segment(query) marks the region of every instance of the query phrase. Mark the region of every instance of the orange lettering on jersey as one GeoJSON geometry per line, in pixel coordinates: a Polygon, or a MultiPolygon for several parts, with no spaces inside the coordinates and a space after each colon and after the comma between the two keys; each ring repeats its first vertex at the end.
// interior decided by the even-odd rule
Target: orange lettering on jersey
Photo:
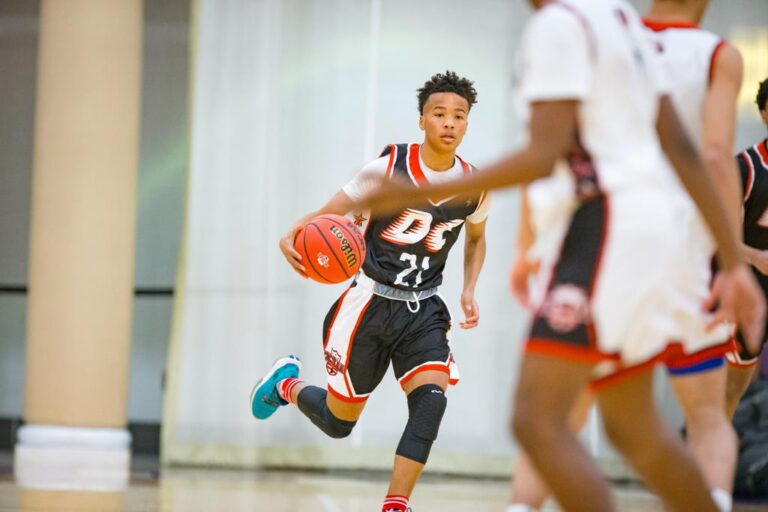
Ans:
{"type": "Polygon", "coordinates": [[[443,235],[447,232],[450,231],[464,222],[465,221],[457,219],[452,221],[437,224],[429,233],[425,240],[425,245],[428,251],[434,253],[439,252],[444,246],[446,241],[443,235]]]}
{"type": "Polygon", "coordinates": [[[399,245],[408,245],[416,243],[422,240],[429,232],[433,216],[430,213],[417,210],[407,209],[400,214],[386,229],[381,232],[381,238],[392,243],[399,245]]]}

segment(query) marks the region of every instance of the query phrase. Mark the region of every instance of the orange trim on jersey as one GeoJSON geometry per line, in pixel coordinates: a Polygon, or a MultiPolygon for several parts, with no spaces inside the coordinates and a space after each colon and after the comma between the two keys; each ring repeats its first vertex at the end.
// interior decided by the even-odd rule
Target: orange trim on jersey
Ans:
{"type": "MultiPolygon", "coordinates": [[[[415,368],[401,378],[400,383],[401,387],[403,387],[416,375],[425,371],[440,371],[446,373],[450,375],[450,371],[447,364],[439,363],[433,364],[426,364],[422,366],[415,368]]],[[[454,379],[456,383],[459,380],[454,379]]]]}
{"type": "Polygon", "coordinates": [[[673,369],[679,369],[696,365],[703,362],[717,357],[721,357],[731,350],[732,346],[732,342],[730,338],[728,340],[720,344],[708,347],[697,352],[690,354],[682,353],[682,345],[676,344],[670,346],[666,353],[666,359],[665,363],[668,368],[673,369]]]}
{"type": "Polygon", "coordinates": [[[655,21],[648,19],[643,19],[643,24],[648,28],[656,32],[663,31],[667,29],[673,28],[678,29],[699,29],[700,27],[696,24],[691,22],[685,21],[673,21],[667,22],[655,21]]]}
{"type": "MultiPolygon", "coordinates": [[[[472,174],[472,166],[461,158],[458,154],[456,157],[460,162],[463,168],[464,174],[468,175],[472,174]]],[[[488,195],[486,191],[483,191],[480,196],[477,207],[476,206],[475,212],[478,211],[485,201],[488,195]]]]}
{"type": "Polygon", "coordinates": [[[409,146],[408,159],[408,164],[411,175],[418,185],[425,185],[429,183],[420,166],[419,157],[419,144],[412,144],[409,146]]]}
{"type": "Polygon", "coordinates": [[[714,76],[715,61],[719,53],[725,46],[727,44],[725,40],[720,40],[714,49],[710,58],[708,78],[708,84],[711,84],[714,76]]]}
{"type": "Polygon", "coordinates": [[[476,210],[480,208],[483,204],[487,198],[488,194],[487,191],[483,191],[481,194],[476,210]]]}
{"type": "Polygon", "coordinates": [[[397,146],[395,145],[390,145],[391,150],[390,152],[389,159],[385,175],[385,178],[389,178],[391,176],[395,159],[395,155],[397,151],[397,146]]]}
{"type": "Polygon", "coordinates": [[[336,391],[328,384],[327,389],[330,394],[341,401],[349,403],[359,403],[367,401],[368,396],[360,397],[349,397],[342,394],[336,391]]]}
{"type": "Polygon", "coordinates": [[[591,392],[596,393],[625,381],[653,369],[654,366],[658,363],[661,356],[657,356],[646,362],[619,370],[607,376],[594,380],[589,383],[588,388],[591,392]]]}
{"type": "MultiPolygon", "coordinates": [[[[455,155],[461,164],[465,175],[471,175],[473,171],[471,165],[467,162],[462,159],[459,155],[455,155]]],[[[483,191],[480,196],[477,207],[476,206],[475,213],[481,207],[485,200],[487,196],[487,192],[483,191]]]]}
{"type": "Polygon", "coordinates": [[[456,155],[455,156],[459,161],[461,163],[464,174],[471,174],[472,172],[471,166],[466,162],[460,157],[460,156],[456,155]]]}
{"type": "Polygon", "coordinates": [[[747,151],[742,151],[741,155],[744,159],[747,165],[749,173],[748,179],[746,185],[744,189],[744,202],[750,197],[754,183],[755,175],[755,169],[751,157],[747,151]]]}
{"type": "Polygon", "coordinates": [[[768,167],[768,139],[765,139],[763,142],[756,144],[755,148],[761,160],[764,167],[768,167]]]}
{"type": "Polygon", "coordinates": [[[596,349],[573,345],[560,340],[552,339],[532,338],[527,341],[524,350],[527,353],[574,360],[585,363],[598,363],[607,360],[620,360],[619,354],[606,354],[601,352],[596,349]]]}
{"type": "Polygon", "coordinates": [[[341,296],[337,307],[333,317],[326,333],[323,344],[323,348],[325,349],[329,341],[331,331],[343,304],[344,299],[351,288],[348,288],[341,296]]]}
{"type": "Polygon", "coordinates": [[[473,214],[479,210],[485,201],[488,195],[486,191],[483,191],[480,196],[477,206],[473,212],[473,214]]]}

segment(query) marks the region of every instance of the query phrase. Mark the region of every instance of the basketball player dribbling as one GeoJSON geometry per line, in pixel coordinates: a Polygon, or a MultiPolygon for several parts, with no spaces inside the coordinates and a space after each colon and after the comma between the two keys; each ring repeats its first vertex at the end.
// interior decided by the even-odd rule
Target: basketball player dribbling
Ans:
{"type": "MultiPolygon", "coordinates": [[[[479,325],[479,310],[473,293],[485,256],[485,223],[490,203],[484,192],[470,198],[435,197],[421,208],[409,208],[391,215],[371,215],[365,211],[354,211],[356,223],[365,231],[366,258],[355,280],[330,309],[323,327],[323,343],[326,361],[327,389],[305,384],[297,375],[302,364],[292,355],[277,361],[250,395],[253,415],[265,420],[281,405],[293,404],[329,437],[342,438],[350,434],[368,399],[392,363],[394,374],[407,397],[409,417],[396,452],[390,486],[381,511],[398,512],[409,510],[410,495],[426,462],[447,405],[446,388],[459,381],[449,343],[451,318],[446,304],[437,293],[449,251],[466,224],[463,289],[460,302],[466,319],[458,325],[466,330],[479,325]]],[[[470,110],[477,100],[472,82],[450,71],[435,75],[418,91],[419,127],[426,133],[422,144],[389,144],[378,159],[367,165],[322,208],[303,217],[279,243],[287,262],[302,276],[305,263],[293,248],[293,240],[303,224],[319,214],[345,214],[353,210],[353,202],[363,197],[383,179],[398,177],[408,180],[413,188],[456,179],[474,173],[474,168],[455,153],[465,134],[470,110]]]]}
{"type": "Polygon", "coordinates": [[[625,0],[534,0],[536,11],[523,33],[519,81],[522,111],[529,114],[529,141],[524,148],[483,171],[455,182],[413,190],[387,180],[361,203],[380,211],[421,204],[427,197],[457,194],[534,182],[530,187],[531,213],[541,251],[539,301],[523,359],[515,398],[514,433],[541,476],[566,511],[615,511],[610,489],[568,425],[568,415],[584,386],[619,369],[638,369],[628,378],[599,390],[597,397],[607,435],[633,468],[673,511],[718,511],[698,467],[674,432],[664,424],[653,404],[651,363],[666,359],[670,341],[685,327],[677,320],[691,305],[679,301],[696,295],[678,276],[688,263],[687,238],[679,235],[690,226],[687,211],[678,199],[678,185],[662,156],[664,152],[703,215],[717,243],[722,268],[710,297],[721,302],[716,317],[736,320],[745,331],[749,350],[757,349],[765,316],[765,301],[741,257],[739,243],[707,167],[688,138],[671,103],[659,63],[638,14],[625,0]]]}
{"type": "MultiPolygon", "coordinates": [[[[734,142],[738,96],[742,79],[742,61],[738,51],[713,33],[700,29],[698,25],[708,6],[708,0],[654,0],[644,20],[651,43],[659,54],[669,87],[670,95],[683,124],[714,172],[715,182],[727,207],[734,233],[739,231],[740,190],[736,163],[731,154],[734,142]]],[[[688,323],[701,326],[690,334],[696,339],[686,347],[686,353],[667,362],[668,373],[685,418],[687,443],[704,475],[714,500],[722,512],[730,512],[732,505],[732,489],[737,453],[736,434],[726,413],[726,370],[724,354],[730,349],[730,329],[720,327],[714,332],[705,332],[709,321],[695,305],[705,303],[711,278],[711,260],[714,244],[699,215],[690,214],[691,225],[679,235],[689,237],[689,263],[681,274],[698,283],[698,300],[687,301],[691,305],[688,323]]],[[[525,455],[520,455],[515,468],[509,512],[532,512],[542,506],[548,493],[525,455]]],[[[522,228],[512,275],[513,293],[524,305],[529,303],[527,285],[529,272],[535,268],[535,261],[529,261],[525,253],[533,243],[531,227],[522,228]]],[[[571,413],[572,426],[578,431],[585,422],[592,401],[587,392],[571,413]]],[[[692,212],[694,207],[684,190],[680,187],[680,199],[687,202],[692,212]]],[[[592,390],[605,383],[592,382],[592,390]]],[[[614,381],[621,375],[613,375],[610,379],[614,381]]],[[[529,217],[525,209],[521,218],[529,217]]]]}

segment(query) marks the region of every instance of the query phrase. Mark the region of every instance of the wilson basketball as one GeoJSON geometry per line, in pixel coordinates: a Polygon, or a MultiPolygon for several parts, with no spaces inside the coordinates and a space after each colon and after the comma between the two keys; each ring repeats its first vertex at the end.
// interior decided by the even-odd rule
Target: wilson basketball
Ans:
{"type": "Polygon", "coordinates": [[[297,235],[294,244],[295,249],[302,257],[302,263],[306,270],[307,276],[318,282],[329,284],[342,282],[354,276],[364,261],[365,255],[365,243],[362,235],[352,221],[340,215],[327,214],[316,217],[307,223],[297,235]]]}

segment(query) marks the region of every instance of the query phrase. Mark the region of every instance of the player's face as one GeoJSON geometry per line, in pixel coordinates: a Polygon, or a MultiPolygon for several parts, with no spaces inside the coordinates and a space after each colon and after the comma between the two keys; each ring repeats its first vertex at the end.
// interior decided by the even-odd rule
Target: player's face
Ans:
{"type": "Polygon", "coordinates": [[[419,120],[419,127],[425,131],[425,143],[429,144],[434,150],[441,152],[455,151],[460,144],[466,132],[468,124],[467,119],[469,111],[469,105],[466,99],[457,94],[448,92],[431,94],[424,106],[423,112],[419,120]]]}

